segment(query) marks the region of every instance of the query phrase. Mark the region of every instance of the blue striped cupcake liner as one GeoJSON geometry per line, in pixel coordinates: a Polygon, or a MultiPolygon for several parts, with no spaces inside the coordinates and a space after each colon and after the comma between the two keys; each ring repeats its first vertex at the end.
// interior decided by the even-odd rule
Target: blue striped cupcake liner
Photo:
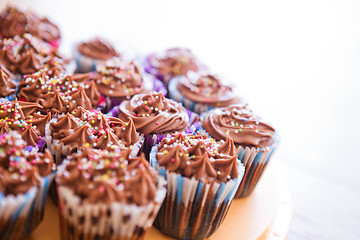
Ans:
{"type": "Polygon", "coordinates": [[[167,195],[156,219],[154,225],[161,231],[173,237],[181,239],[204,239],[210,237],[218,228],[223,221],[231,204],[239,185],[242,180],[244,173],[244,166],[239,162],[238,170],[239,174],[238,178],[229,181],[225,183],[209,182],[205,183],[194,178],[183,177],[179,174],[170,172],[160,166],[156,158],[157,146],[153,146],[150,155],[150,160],[151,166],[157,170],[158,174],[166,178],[168,183],[167,188],[167,195]]]}
{"type": "Polygon", "coordinates": [[[31,223],[34,203],[38,192],[38,187],[34,187],[24,194],[18,194],[17,196],[11,195],[4,196],[3,194],[0,194],[0,239],[10,239],[14,240],[19,239],[24,239],[31,231],[31,223]]]}

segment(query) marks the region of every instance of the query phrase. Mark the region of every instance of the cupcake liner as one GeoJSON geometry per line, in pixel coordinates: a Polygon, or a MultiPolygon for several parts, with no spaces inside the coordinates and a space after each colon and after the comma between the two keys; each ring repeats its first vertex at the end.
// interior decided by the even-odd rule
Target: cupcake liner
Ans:
{"type": "Polygon", "coordinates": [[[11,195],[5,196],[0,192],[0,239],[4,239],[11,240],[21,239],[25,238],[27,234],[31,233],[31,224],[33,208],[34,204],[38,191],[38,187],[32,187],[27,193],[23,194],[18,194],[17,196],[11,195]]]}
{"type": "Polygon", "coordinates": [[[31,222],[31,226],[30,231],[34,230],[40,223],[43,219],[46,200],[47,194],[51,184],[52,183],[56,173],[52,173],[45,177],[44,177],[40,184],[38,193],[37,194],[34,202],[33,211],[31,222]]]}
{"type": "Polygon", "coordinates": [[[63,186],[58,187],[59,195],[60,230],[62,239],[102,239],[106,240],[115,239],[143,239],[146,230],[151,227],[166,194],[166,182],[164,178],[158,177],[157,190],[154,202],[149,203],[147,206],[138,206],[134,204],[124,204],[116,202],[109,204],[102,203],[94,204],[85,203],[68,188],[63,186]]]}
{"type": "Polygon", "coordinates": [[[243,176],[244,172],[244,168],[240,161],[238,169],[239,173],[239,177],[231,180],[225,183],[209,182],[205,183],[194,178],[184,177],[177,173],[169,172],[158,164],[156,157],[157,147],[154,146],[150,154],[150,164],[157,170],[159,175],[164,176],[168,182],[168,192],[163,204],[155,221],[154,224],[159,230],[173,237],[181,239],[204,239],[209,237],[213,234],[223,221],[225,217],[243,176]]]}
{"type": "Polygon", "coordinates": [[[82,54],[78,51],[76,49],[75,54],[76,68],[76,72],[81,73],[85,73],[95,71],[98,64],[105,64],[106,62],[106,60],[102,60],[91,58],[82,54]]]}
{"type": "Polygon", "coordinates": [[[245,166],[245,172],[243,180],[240,185],[236,193],[235,198],[242,198],[246,197],[251,194],[257,184],[268,164],[270,160],[277,148],[278,144],[273,145],[268,147],[260,148],[254,148],[245,147],[247,148],[240,147],[238,157],[245,166]]]}
{"type": "Polygon", "coordinates": [[[55,48],[58,49],[60,45],[61,39],[62,38],[59,38],[55,39],[51,41],[47,42],[55,48]]]}

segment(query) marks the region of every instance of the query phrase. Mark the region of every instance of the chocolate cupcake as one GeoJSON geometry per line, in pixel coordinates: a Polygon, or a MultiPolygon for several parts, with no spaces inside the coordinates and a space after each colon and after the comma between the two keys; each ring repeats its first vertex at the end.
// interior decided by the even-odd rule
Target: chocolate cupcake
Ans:
{"type": "Polygon", "coordinates": [[[138,157],[130,157],[128,150],[113,151],[99,150],[87,148],[83,152],[69,156],[59,168],[56,179],[58,184],[61,237],[65,239],[102,239],[106,240],[115,239],[143,239],[147,230],[151,227],[166,194],[165,180],[161,177],[157,177],[156,173],[142,155],[138,157]]]}
{"type": "Polygon", "coordinates": [[[32,12],[28,10],[24,12],[12,6],[7,6],[0,14],[0,38],[11,38],[17,35],[21,36],[26,33],[30,33],[35,36],[45,41],[51,45],[55,48],[58,48],[60,43],[60,37],[61,39],[59,28],[53,23],[45,17],[40,18],[32,12]]]}
{"type": "Polygon", "coordinates": [[[203,129],[212,137],[218,140],[225,139],[228,134],[233,139],[236,146],[239,147],[239,158],[245,167],[245,173],[244,178],[237,192],[235,198],[247,197],[253,190],[274,153],[279,143],[279,141],[275,129],[270,125],[265,122],[259,117],[253,113],[251,109],[246,105],[232,105],[224,108],[213,109],[202,116],[203,129]]]}
{"type": "Polygon", "coordinates": [[[8,133],[13,130],[18,132],[29,147],[34,148],[34,151],[42,150],[44,148],[45,140],[44,141],[45,133],[45,125],[49,122],[51,118],[51,114],[44,115],[40,113],[42,107],[35,103],[29,103],[15,100],[13,101],[4,101],[0,103],[0,134],[8,133]]]}
{"type": "Polygon", "coordinates": [[[191,126],[197,115],[186,110],[181,104],[169,99],[165,98],[161,92],[153,92],[148,94],[140,94],[136,95],[130,100],[124,101],[117,107],[113,109],[109,114],[124,120],[131,118],[134,123],[136,130],[144,135],[145,138],[142,150],[145,154],[147,158],[152,147],[161,141],[161,139],[165,137],[169,134],[177,132],[193,131],[191,126]]]}
{"type": "Polygon", "coordinates": [[[106,106],[104,112],[107,112],[113,107],[120,104],[123,100],[129,100],[133,96],[137,94],[142,93],[149,92],[153,90],[158,91],[165,91],[165,88],[162,83],[154,79],[150,76],[142,71],[133,61],[129,62],[114,60],[113,61],[109,61],[104,65],[98,65],[97,70],[92,78],[94,81],[99,91],[102,95],[106,102],[106,106]]]}
{"type": "Polygon", "coordinates": [[[53,159],[50,153],[46,150],[45,153],[31,152],[25,151],[26,143],[22,140],[20,135],[14,131],[0,136],[0,201],[0,239],[22,239],[32,232],[32,231],[42,221],[49,182],[54,178],[53,167],[53,159]]]}
{"type": "Polygon", "coordinates": [[[56,157],[56,163],[60,164],[63,158],[72,153],[77,152],[86,147],[108,150],[131,148],[132,155],[137,155],[142,144],[143,138],[141,135],[137,134],[134,125],[131,120],[124,121],[114,118],[110,119],[99,111],[89,111],[81,107],[78,107],[70,113],[65,114],[55,119],[51,120],[46,129],[46,139],[47,145],[50,150],[56,157]]]}
{"type": "Polygon", "coordinates": [[[16,79],[20,80],[24,74],[31,74],[36,72],[41,69],[45,69],[58,68],[62,72],[71,71],[71,62],[59,55],[59,54],[51,45],[44,41],[26,32],[23,36],[16,36],[12,38],[7,38],[0,40],[0,64],[2,64],[12,73],[16,75],[16,79]]]}
{"type": "Polygon", "coordinates": [[[173,99],[178,102],[182,102],[183,106],[192,111],[200,114],[214,108],[219,107],[223,107],[243,102],[243,100],[239,98],[234,86],[232,86],[223,79],[216,75],[208,74],[198,74],[193,72],[189,72],[185,75],[180,76],[172,79],[169,84],[169,97],[173,99]]]}
{"type": "Polygon", "coordinates": [[[117,52],[110,42],[100,37],[96,37],[86,42],[82,42],[76,46],[75,56],[77,65],[77,72],[84,73],[90,72],[96,70],[96,66],[100,64],[105,65],[107,60],[114,58],[121,58],[120,53],[117,52]]]}
{"type": "Polygon", "coordinates": [[[145,63],[145,70],[156,77],[164,83],[167,88],[169,82],[172,78],[176,76],[183,75],[190,71],[196,72],[204,68],[199,62],[199,61],[193,54],[189,49],[179,48],[172,48],[168,49],[162,53],[156,54],[151,54],[146,57],[145,63]]]}
{"type": "Polygon", "coordinates": [[[20,88],[19,95],[19,99],[29,102],[36,102],[42,106],[42,113],[51,112],[55,117],[63,113],[71,112],[79,106],[89,110],[100,109],[104,108],[104,101],[93,81],[89,81],[92,74],[82,74],[64,75],[54,70],[50,71],[41,70],[33,74],[27,75],[20,81],[19,88],[20,88]]]}
{"type": "Polygon", "coordinates": [[[233,199],[244,173],[244,167],[237,158],[237,154],[232,140],[229,136],[226,142],[223,141],[217,142],[203,134],[189,134],[175,133],[170,136],[161,140],[160,144],[154,147],[150,155],[150,161],[152,166],[157,170],[159,175],[166,177],[168,184],[168,188],[167,195],[156,219],[154,225],[163,232],[173,237],[180,239],[203,239],[208,238],[213,234],[223,221],[233,199]]]}

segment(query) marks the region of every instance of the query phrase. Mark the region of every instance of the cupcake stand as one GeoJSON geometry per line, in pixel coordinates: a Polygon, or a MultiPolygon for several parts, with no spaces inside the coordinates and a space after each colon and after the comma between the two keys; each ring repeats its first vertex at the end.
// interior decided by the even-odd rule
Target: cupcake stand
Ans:
{"type": "MultiPolygon", "coordinates": [[[[225,220],[220,227],[210,239],[215,240],[225,239],[230,240],[285,240],[290,227],[292,208],[290,194],[280,168],[276,162],[272,161],[269,165],[258,185],[253,193],[248,198],[234,200],[232,204],[225,220]]],[[[50,239],[55,240],[60,240],[58,210],[53,201],[49,198],[46,205],[44,221],[41,224],[27,240],[46,240],[50,239]]],[[[145,240],[167,240],[172,238],[165,235],[153,227],[145,236],[145,240]]]]}

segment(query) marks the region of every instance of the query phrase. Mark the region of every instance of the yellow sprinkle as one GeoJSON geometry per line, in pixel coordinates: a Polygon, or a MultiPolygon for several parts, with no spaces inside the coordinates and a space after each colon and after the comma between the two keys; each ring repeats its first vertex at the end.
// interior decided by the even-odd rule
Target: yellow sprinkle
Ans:
{"type": "Polygon", "coordinates": [[[183,156],[183,153],[179,153],[179,156],[183,156]]]}
{"type": "Polygon", "coordinates": [[[108,165],[110,164],[110,160],[109,159],[105,159],[104,162],[107,166],[108,165]]]}
{"type": "Polygon", "coordinates": [[[91,145],[89,143],[85,143],[85,147],[89,147],[91,145]]]}
{"type": "Polygon", "coordinates": [[[165,155],[168,153],[165,149],[164,154],[165,155]]]}
{"type": "Polygon", "coordinates": [[[12,123],[13,122],[8,122],[8,125],[11,125],[12,123]]]}
{"type": "Polygon", "coordinates": [[[189,154],[187,153],[184,155],[187,157],[189,157],[189,154]]]}
{"type": "Polygon", "coordinates": [[[5,117],[6,122],[8,119],[8,117],[5,117]]]}

